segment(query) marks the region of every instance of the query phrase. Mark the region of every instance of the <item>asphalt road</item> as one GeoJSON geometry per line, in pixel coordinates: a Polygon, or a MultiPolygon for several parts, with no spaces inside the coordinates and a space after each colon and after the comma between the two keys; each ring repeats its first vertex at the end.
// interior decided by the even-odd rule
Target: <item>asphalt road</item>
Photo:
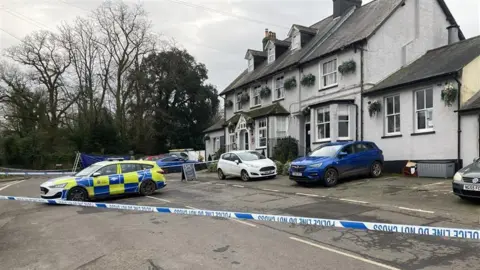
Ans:
{"type": "MultiPolygon", "coordinates": [[[[227,220],[222,218],[184,216],[68,206],[57,206],[0,200],[0,269],[293,269],[477,269],[480,261],[476,253],[480,246],[479,241],[457,240],[434,237],[324,228],[305,225],[295,225],[250,221],[227,220]]],[[[211,175],[201,175],[200,181],[181,183],[178,175],[170,175],[167,188],[149,197],[130,196],[107,200],[113,203],[176,207],[292,215],[418,225],[473,228],[477,214],[468,213],[467,208],[476,211],[477,205],[460,202],[453,195],[434,192],[444,184],[435,179],[427,182],[405,182],[394,190],[390,185],[399,185],[390,178],[347,182],[333,189],[299,187],[284,179],[244,183],[236,180],[219,181],[211,175]],[[416,192],[425,192],[422,196],[413,197],[416,192]],[[407,199],[398,199],[403,192],[407,199]],[[447,202],[452,199],[449,210],[447,202]]],[[[37,197],[40,183],[46,179],[28,179],[30,180],[0,183],[0,195],[37,197]]]]}

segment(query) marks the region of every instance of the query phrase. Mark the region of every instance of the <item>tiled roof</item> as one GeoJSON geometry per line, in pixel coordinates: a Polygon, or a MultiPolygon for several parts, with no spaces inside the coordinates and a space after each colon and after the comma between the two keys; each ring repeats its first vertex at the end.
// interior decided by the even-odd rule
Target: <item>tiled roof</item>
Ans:
{"type": "Polygon", "coordinates": [[[290,113],[282,106],[281,106],[278,102],[273,104],[263,107],[244,112],[241,112],[237,113],[229,119],[226,122],[227,125],[231,123],[234,124],[238,122],[242,114],[247,120],[252,119],[254,119],[267,116],[276,115],[289,115],[290,113]]]}
{"type": "Polygon", "coordinates": [[[401,69],[388,77],[373,87],[365,91],[366,94],[401,86],[447,75],[460,71],[462,68],[480,55],[480,36],[457,42],[456,43],[431,50],[409,65],[401,69]]]}
{"type": "Polygon", "coordinates": [[[223,130],[223,127],[225,123],[225,121],[226,120],[222,119],[220,120],[214,124],[203,131],[205,133],[219,130],[223,130]]]}
{"type": "MultiPolygon", "coordinates": [[[[222,95],[239,88],[246,86],[250,83],[263,79],[294,65],[304,64],[329,54],[366,39],[372,35],[390,16],[405,0],[375,0],[362,6],[356,10],[347,18],[348,12],[343,17],[339,17],[334,19],[330,16],[316,23],[308,28],[317,29],[318,33],[305,45],[299,50],[291,52],[285,52],[271,64],[265,62],[257,67],[251,72],[244,71],[219,94],[222,95]],[[337,25],[344,19],[346,19],[341,25],[337,25]]],[[[437,0],[452,25],[456,23],[446,5],[444,0],[437,0]]],[[[460,30],[460,38],[464,39],[463,33],[460,30]]],[[[290,38],[283,41],[289,42],[290,38]]]]}
{"type": "Polygon", "coordinates": [[[480,88],[479,91],[478,91],[461,107],[460,111],[465,111],[480,110],[480,88]]]}
{"type": "Polygon", "coordinates": [[[296,24],[294,24],[293,27],[295,27],[301,32],[303,32],[311,34],[316,34],[317,31],[318,30],[312,27],[308,27],[296,24]]]}

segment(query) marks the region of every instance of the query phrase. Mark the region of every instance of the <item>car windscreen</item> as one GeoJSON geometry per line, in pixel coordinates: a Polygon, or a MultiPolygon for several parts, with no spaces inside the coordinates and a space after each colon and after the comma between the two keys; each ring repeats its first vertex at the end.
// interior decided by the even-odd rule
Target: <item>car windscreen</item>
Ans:
{"type": "Polygon", "coordinates": [[[252,161],[256,160],[265,159],[266,157],[257,152],[243,152],[239,153],[235,153],[240,157],[241,160],[246,161],[252,161]]]}
{"type": "Polygon", "coordinates": [[[343,145],[330,145],[328,146],[324,146],[320,148],[313,151],[310,155],[310,156],[317,157],[333,157],[343,145]]]}
{"type": "Polygon", "coordinates": [[[101,168],[103,166],[99,165],[96,165],[94,164],[82,170],[76,174],[74,175],[77,177],[82,177],[89,176],[94,172],[101,168]]]}

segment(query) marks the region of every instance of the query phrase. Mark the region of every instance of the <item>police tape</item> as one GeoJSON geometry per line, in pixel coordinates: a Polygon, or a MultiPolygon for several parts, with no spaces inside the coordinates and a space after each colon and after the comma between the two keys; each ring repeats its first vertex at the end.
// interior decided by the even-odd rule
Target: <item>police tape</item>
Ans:
{"type": "Polygon", "coordinates": [[[5,196],[0,196],[0,200],[6,200],[63,205],[67,205],[100,208],[162,213],[170,214],[228,218],[229,219],[252,220],[292,224],[317,226],[329,228],[336,228],[364,230],[393,233],[397,233],[430,236],[480,240],[480,230],[426,226],[381,223],[341,220],[305,217],[263,214],[239,212],[221,211],[198,209],[175,208],[132,205],[103,203],[70,201],[53,199],[45,199],[25,197],[5,196]]]}
{"type": "MultiPolygon", "coordinates": [[[[32,176],[53,175],[73,175],[77,172],[65,171],[14,171],[11,172],[7,171],[5,172],[0,172],[0,176],[32,176]]],[[[177,165],[165,166],[159,166],[163,169],[168,168],[176,168],[180,169],[183,168],[183,164],[192,164],[197,165],[213,163],[219,162],[216,160],[214,161],[198,162],[186,163],[182,163],[177,165]]]]}

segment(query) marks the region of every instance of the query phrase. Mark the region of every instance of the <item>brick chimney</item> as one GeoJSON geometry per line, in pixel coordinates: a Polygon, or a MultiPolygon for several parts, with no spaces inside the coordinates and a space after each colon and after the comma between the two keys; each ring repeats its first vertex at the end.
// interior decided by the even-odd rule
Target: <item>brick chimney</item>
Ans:
{"type": "Polygon", "coordinates": [[[263,39],[262,40],[262,45],[263,51],[265,51],[265,47],[269,39],[269,32],[267,27],[265,30],[265,35],[263,39]]]}
{"type": "Polygon", "coordinates": [[[362,6],[362,0],[333,0],[333,18],[335,18],[343,15],[348,10],[354,6],[358,7],[357,8],[362,6]]]}

